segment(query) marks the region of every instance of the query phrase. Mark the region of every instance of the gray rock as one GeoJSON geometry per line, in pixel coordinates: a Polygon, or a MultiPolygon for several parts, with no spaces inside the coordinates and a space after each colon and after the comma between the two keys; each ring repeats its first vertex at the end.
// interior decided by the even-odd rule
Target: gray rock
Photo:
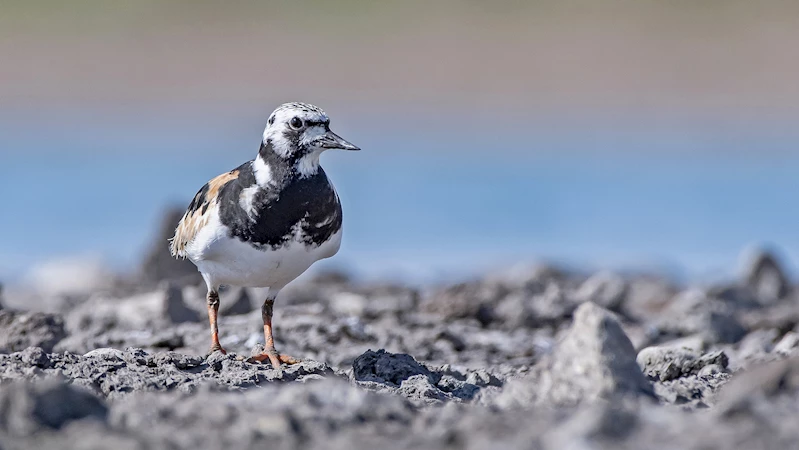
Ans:
{"type": "Polygon", "coordinates": [[[364,381],[381,383],[393,386],[400,386],[404,380],[416,375],[422,375],[428,378],[433,385],[441,378],[417,362],[412,356],[405,354],[393,354],[381,349],[376,352],[369,350],[354,360],[352,373],[354,381],[364,381]]]}
{"type": "Polygon", "coordinates": [[[354,360],[351,380],[361,387],[378,392],[399,394],[417,405],[426,405],[450,401],[462,402],[474,400],[483,387],[501,386],[501,380],[484,370],[461,372],[447,365],[438,369],[421,364],[409,355],[388,353],[381,349],[376,352],[369,350],[354,360]]]}
{"type": "Polygon", "coordinates": [[[640,277],[636,277],[628,281],[627,292],[625,300],[622,306],[626,317],[638,318],[644,320],[650,320],[660,314],[663,310],[672,300],[675,295],[678,291],[677,287],[669,281],[659,277],[644,276],[640,277]]]}
{"type": "Polygon", "coordinates": [[[163,317],[174,323],[193,322],[199,322],[201,319],[198,313],[194,310],[188,307],[184,302],[182,288],[176,285],[167,283],[162,285],[160,289],[162,292],[162,300],[161,309],[163,317]]]}
{"type": "Polygon", "coordinates": [[[589,278],[581,284],[579,289],[574,294],[578,302],[591,302],[609,310],[619,311],[627,293],[627,284],[621,277],[611,272],[599,272],[589,278]]]}
{"type": "Polygon", "coordinates": [[[550,397],[555,400],[568,399],[573,400],[588,399],[615,394],[652,395],[652,388],[641,372],[635,360],[636,354],[632,345],[617,321],[609,312],[591,303],[584,303],[575,312],[574,323],[554,353],[549,362],[549,374],[560,388],[559,392],[553,389],[550,393],[550,397]]]}
{"type": "Polygon", "coordinates": [[[359,317],[350,316],[342,319],[338,322],[341,325],[343,333],[350,338],[357,341],[366,342],[373,340],[374,338],[369,329],[359,317]]]}
{"type": "Polygon", "coordinates": [[[636,363],[636,353],[629,340],[611,313],[592,303],[584,303],[576,310],[573,324],[551,354],[547,356],[526,376],[508,381],[496,402],[503,406],[530,406],[537,403],[545,403],[557,405],[572,405],[604,398],[623,396],[654,398],[653,388],[636,363]]]}
{"type": "Polygon", "coordinates": [[[742,325],[748,330],[773,329],[783,333],[792,330],[799,330],[799,302],[787,301],[782,301],[775,304],[739,312],[738,316],[742,325]]]}
{"type": "Polygon", "coordinates": [[[107,397],[116,398],[138,392],[176,389],[187,392],[193,391],[202,385],[211,382],[221,389],[240,389],[274,381],[303,381],[308,377],[331,377],[335,375],[332,369],[325,364],[312,361],[303,361],[298,364],[287,366],[281,371],[274,370],[267,364],[251,364],[232,354],[224,355],[217,351],[205,358],[173,352],[165,352],[152,354],[133,348],[123,351],[111,349],[98,349],[81,356],[68,353],[45,355],[39,348],[30,348],[23,352],[12,354],[10,359],[0,360],[0,380],[26,378],[34,367],[41,369],[38,373],[42,376],[62,376],[73,383],[86,386],[107,397]]]}
{"type": "Polygon", "coordinates": [[[466,380],[467,383],[482,387],[491,386],[499,387],[502,386],[502,381],[494,375],[488,372],[484,368],[479,370],[473,371],[468,373],[466,380]]]}
{"type": "Polygon", "coordinates": [[[736,371],[765,361],[774,359],[772,352],[775,341],[779,335],[778,330],[772,329],[758,329],[749,333],[739,342],[733,346],[728,346],[724,349],[730,355],[730,367],[736,371]]]}
{"type": "Polygon", "coordinates": [[[83,355],[86,358],[96,358],[109,361],[110,360],[117,360],[122,361],[125,357],[125,353],[121,350],[110,348],[99,348],[88,352],[83,355]]]}
{"type": "Polygon", "coordinates": [[[335,293],[330,297],[329,306],[337,314],[357,316],[364,316],[367,306],[368,300],[364,295],[352,292],[345,291],[335,293]]]}
{"type": "Polygon", "coordinates": [[[67,351],[80,354],[84,354],[93,350],[112,347],[117,348],[133,347],[145,349],[149,351],[157,351],[182,349],[192,346],[191,350],[206,349],[208,344],[207,333],[200,337],[200,330],[206,328],[198,323],[189,323],[190,327],[184,327],[166,326],[162,323],[148,325],[141,331],[127,329],[123,326],[103,332],[98,335],[75,333],[63,340],[53,350],[57,352],[63,352],[67,351]],[[187,343],[187,338],[192,338],[196,335],[197,339],[191,343],[187,343]]]}
{"type": "Polygon", "coordinates": [[[704,290],[698,289],[688,289],[675,296],[669,304],[657,317],[652,323],[666,340],[693,335],[701,335],[706,344],[735,343],[739,341],[746,335],[747,331],[737,318],[733,307],[717,299],[708,296],[704,290]]]}
{"type": "Polygon", "coordinates": [[[50,352],[56,344],[66,336],[63,319],[60,315],[34,312],[26,312],[7,310],[0,310],[0,350],[4,352],[12,352],[24,350],[28,347],[41,347],[44,352],[50,352]]]}
{"type": "Polygon", "coordinates": [[[786,296],[790,290],[790,285],[779,258],[771,251],[765,249],[761,249],[756,251],[750,256],[743,273],[744,282],[754,293],[756,297],[761,303],[766,305],[775,303],[786,296]]]}
{"type": "Polygon", "coordinates": [[[700,378],[704,378],[713,377],[717,376],[723,373],[727,373],[727,367],[723,365],[719,364],[708,364],[700,369],[700,370],[697,374],[700,378]]]}
{"type": "Polygon", "coordinates": [[[704,315],[699,318],[704,322],[705,326],[704,334],[709,343],[735,343],[739,341],[746,335],[747,331],[733,314],[725,313],[710,312],[704,315]]]}
{"type": "Polygon", "coordinates": [[[58,430],[75,421],[91,419],[101,421],[105,421],[107,414],[107,408],[102,401],[87,391],[59,380],[50,380],[36,385],[19,382],[6,386],[0,390],[0,430],[12,436],[29,436],[34,433],[44,430],[58,430]]]}
{"type": "Polygon", "coordinates": [[[791,332],[786,333],[774,347],[772,351],[778,354],[783,356],[787,356],[792,354],[796,352],[799,347],[799,333],[791,331],[791,332]]]}
{"type": "Polygon", "coordinates": [[[14,355],[19,357],[23,363],[33,366],[41,368],[48,368],[50,365],[50,361],[47,354],[39,347],[30,347],[14,355]]]}
{"type": "Polygon", "coordinates": [[[676,346],[647,347],[638,354],[638,362],[644,374],[654,381],[654,390],[662,402],[685,405],[693,407],[705,407],[713,401],[719,387],[729,380],[730,374],[728,367],[729,362],[725,353],[721,351],[704,353],[688,348],[676,346]]]}
{"type": "Polygon", "coordinates": [[[155,290],[122,298],[114,298],[104,294],[96,295],[69,311],[66,316],[66,323],[69,333],[83,339],[127,331],[151,331],[155,329],[162,329],[170,324],[206,322],[197,311],[190,308],[185,304],[182,289],[168,282],[164,282],[155,290]]]}
{"type": "Polygon", "coordinates": [[[644,374],[653,379],[661,381],[668,381],[681,377],[696,374],[706,366],[714,364],[726,370],[729,361],[725,353],[720,351],[702,354],[688,348],[672,347],[648,347],[639,352],[637,359],[638,364],[644,374]]]}
{"type": "Polygon", "coordinates": [[[562,286],[569,285],[574,277],[571,271],[553,264],[545,263],[538,263],[531,265],[527,265],[523,264],[503,270],[500,272],[490,273],[484,278],[484,282],[488,284],[501,284],[510,290],[527,289],[533,292],[541,292],[547,285],[556,284],[562,286]]]}
{"type": "Polygon", "coordinates": [[[568,320],[580,302],[567,296],[565,290],[557,284],[550,283],[545,285],[537,285],[509,293],[499,301],[493,312],[495,324],[499,327],[505,329],[516,329],[521,327],[538,328],[547,327],[556,328],[568,320]]]}
{"type": "Polygon", "coordinates": [[[732,311],[748,311],[762,307],[761,305],[750,287],[739,283],[723,284],[708,286],[705,291],[707,297],[721,300],[725,304],[730,306],[732,311]]]}
{"type": "Polygon", "coordinates": [[[448,399],[447,394],[432,383],[428,376],[421,374],[416,374],[402,380],[398,390],[401,395],[417,403],[426,404],[433,404],[442,402],[448,399]]]}
{"type": "Polygon", "coordinates": [[[124,430],[148,443],[148,448],[269,448],[284,449],[301,448],[322,449],[342,449],[369,445],[364,439],[376,439],[381,435],[394,439],[402,439],[398,433],[407,432],[415,420],[416,412],[409,403],[396,396],[382,396],[363,391],[340,380],[327,379],[307,384],[289,384],[278,387],[270,386],[234,394],[217,391],[203,387],[192,393],[172,392],[156,394],[144,394],[114,405],[108,421],[116,428],[124,430]]]}
{"type": "Polygon", "coordinates": [[[286,288],[276,308],[275,331],[279,350],[307,359],[277,371],[268,364],[249,364],[244,357],[262,338],[260,314],[225,314],[225,308],[234,305],[235,290],[223,293],[220,338],[229,355],[204,355],[209,339],[202,288],[184,287],[183,292],[200,321],[175,323],[164,310],[168,288],[102,291],[76,300],[63,310],[70,334],[57,344],[58,352],[32,347],[0,356],[0,439],[3,448],[278,448],[337,449],[370,448],[406,449],[497,448],[650,448],[664,442],[679,448],[787,448],[799,441],[799,384],[795,383],[792,363],[762,373],[763,363],[794,356],[799,311],[790,292],[776,302],[760,304],[748,286],[720,284],[681,292],[665,278],[625,274],[623,296],[616,275],[517,271],[478,279],[459,286],[444,286],[419,297],[415,288],[376,283],[364,284],[340,277],[312,279],[286,288]],[[53,420],[55,428],[29,413],[20,413],[23,434],[10,434],[4,424],[10,421],[7,389],[35,389],[53,379],[65,380],[72,389],[85,389],[102,399],[107,415],[53,420]],[[657,345],[636,354],[625,332],[630,329],[642,346],[657,345]],[[625,320],[623,329],[613,313],[584,301],[593,299],[613,308],[625,320]],[[740,330],[728,334],[728,320],[745,326],[740,330]],[[743,391],[738,401],[729,399],[734,387],[743,391]]]}
{"type": "MultiPolygon", "coordinates": [[[[202,357],[181,354],[176,352],[171,351],[169,352],[159,353],[153,356],[151,360],[154,365],[159,366],[171,364],[176,368],[180,370],[187,370],[199,367],[203,364],[204,360],[202,357]]],[[[205,360],[210,365],[212,365],[211,361],[212,357],[210,356],[205,360]]],[[[232,354],[230,357],[225,357],[224,359],[233,358],[232,354]]],[[[218,351],[215,355],[221,355],[218,351]]]]}
{"type": "MultiPolygon", "coordinates": [[[[729,416],[744,413],[753,413],[769,407],[768,403],[782,396],[788,396],[792,404],[796,405],[796,397],[799,392],[799,358],[792,358],[786,360],[759,365],[735,375],[729,383],[722,388],[719,402],[716,409],[716,414],[729,416]]],[[[799,412],[794,407],[793,414],[799,412]]]]}
{"type": "Polygon", "coordinates": [[[500,284],[492,283],[473,282],[459,284],[434,291],[424,296],[421,302],[421,307],[423,311],[437,314],[449,319],[470,318],[476,319],[483,324],[488,324],[494,320],[494,305],[509,292],[508,288],[500,284]]]}
{"type": "Polygon", "coordinates": [[[552,432],[545,435],[544,439],[545,449],[587,449],[595,447],[599,443],[605,444],[606,448],[613,448],[612,443],[624,441],[631,436],[640,425],[640,418],[635,409],[626,405],[618,404],[599,403],[579,410],[563,423],[554,428],[552,432]]]}

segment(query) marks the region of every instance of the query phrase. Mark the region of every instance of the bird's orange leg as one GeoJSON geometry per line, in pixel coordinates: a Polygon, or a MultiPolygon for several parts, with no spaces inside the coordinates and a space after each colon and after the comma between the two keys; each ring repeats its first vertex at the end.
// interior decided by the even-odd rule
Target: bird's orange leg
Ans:
{"type": "Polygon", "coordinates": [[[267,298],[262,307],[262,314],[265,342],[264,352],[251,358],[251,361],[261,362],[268,359],[274,368],[280,368],[281,363],[290,364],[295,364],[301,361],[285,354],[279,354],[275,348],[272,330],[272,318],[274,298],[267,298]]]}
{"type": "Polygon", "coordinates": [[[221,351],[224,355],[226,352],[219,343],[217,321],[219,305],[219,293],[215,290],[210,290],[207,295],[207,305],[212,343],[210,349],[209,354],[215,351],[221,351]]]}

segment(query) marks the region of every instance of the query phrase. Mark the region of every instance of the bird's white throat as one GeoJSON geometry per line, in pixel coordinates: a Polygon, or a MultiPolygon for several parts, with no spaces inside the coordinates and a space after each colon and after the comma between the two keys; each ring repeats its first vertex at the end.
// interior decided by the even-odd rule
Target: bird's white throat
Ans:
{"type": "Polygon", "coordinates": [[[300,158],[297,164],[297,170],[301,177],[307,177],[315,174],[318,172],[320,165],[320,156],[323,150],[315,150],[310,153],[300,158]]]}

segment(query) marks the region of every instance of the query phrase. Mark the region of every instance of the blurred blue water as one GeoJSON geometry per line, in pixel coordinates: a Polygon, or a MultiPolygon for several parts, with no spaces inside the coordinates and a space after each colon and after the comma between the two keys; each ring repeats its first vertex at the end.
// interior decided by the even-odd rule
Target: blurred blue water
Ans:
{"type": "MultiPolygon", "coordinates": [[[[409,132],[412,126],[399,127],[383,120],[365,132],[351,123],[348,130],[332,127],[365,150],[359,153],[324,154],[323,164],[343,199],[346,231],[341,253],[328,262],[366,275],[429,278],[469,272],[513,263],[548,259],[592,267],[663,267],[695,277],[723,275],[735,269],[741,249],[752,243],[778,244],[789,257],[797,256],[799,212],[795,201],[799,186],[799,135],[757,129],[663,130],[622,129],[569,131],[569,127],[541,127],[518,132],[472,129],[467,133],[452,133],[455,128],[409,132]]],[[[0,191],[3,201],[0,229],[0,279],[19,279],[34,263],[72,255],[100,255],[120,270],[135,267],[167,204],[185,205],[204,181],[255,156],[261,124],[248,123],[239,127],[167,127],[142,121],[139,125],[82,123],[42,128],[40,123],[15,121],[0,126],[0,191]]]]}

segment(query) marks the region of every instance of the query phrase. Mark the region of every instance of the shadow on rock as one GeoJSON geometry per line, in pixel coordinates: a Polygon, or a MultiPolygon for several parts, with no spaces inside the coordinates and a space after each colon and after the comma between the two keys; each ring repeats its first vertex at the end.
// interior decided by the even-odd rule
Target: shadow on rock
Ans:
{"type": "Polygon", "coordinates": [[[432,369],[416,361],[412,356],[405,354],[393,354],[381,349],[376,352],[369,350],[355,359],[350,379],[360,386],[373,391],[398,394],[406,398],[415,404],[432,404],[450,401],[469,401],[475,398],[481,389],[494,388],[501,385],[499,379],[483,370],[463,373],[448,366],[432,369]]]}
{"type": "Polygon", "coordinates": [[[397,387],[404,381],[416,375],[424,375],[431,383],[435,384],[440,380],[440,376],[438,376],[417,362],[412,356],[405,354],[393,354],[381,349],[376,352],[369,350],[357,358],[353,364],[353,376],[356,381],[366,381],[391,384],[397,387]]]}

